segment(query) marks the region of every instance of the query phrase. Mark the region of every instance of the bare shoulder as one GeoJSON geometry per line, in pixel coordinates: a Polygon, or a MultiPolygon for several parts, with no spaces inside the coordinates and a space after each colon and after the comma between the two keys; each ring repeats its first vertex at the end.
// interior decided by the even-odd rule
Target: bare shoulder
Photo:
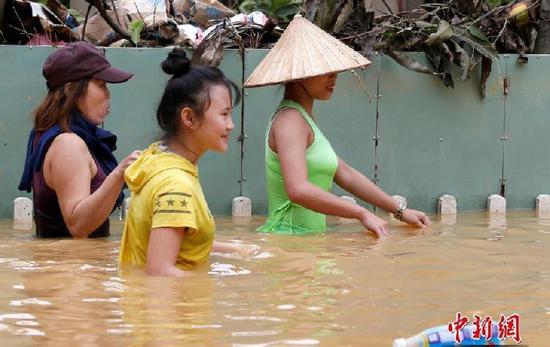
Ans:
{"type": "Polygon", "coordinates": [[[278,112],[273,122],[272,126],[276,131],[279,129],[283,129],[287,130],[292,129],[297,130],[301,132],[305,132],[309,131],[309,126],[307,122],[304,118],[299,111],[293,108],[287,108],[278,112]]]}
{"type": "Polygon", "coordinates": [[[57,152],[65,154],[89,152],[84,140],[77,135],[73,133],[63,133],[55,137],[52,143],[49,150],[50,151],[57,153],[57,152]]]}
{"type": "Polygon", "coordinates": [[[88,148],[84,140],[77,135],[72,133],[64,133],[57,136],[52,143],[46,154],[45,160],[46,164],[54,163],[63,167],[79,166],[85,163],[89,164],[92,162],[92,158],[88,148]]]}
{"type": "Polygon", "coordinates": [[[45,156],[44,163],[44,177],[48,186],[57,191],[60,183],[66,184],[70,180],[76,177],[87,180],[89,175],[94,175],[93,160],[86,144],[78,135],[70,133],[64,133],[57,136],[53,141],[45,156]]]}
{"type": "Polygon", "coordinates": [[[285,108],[276,113],[276,117],[274,121],[275,122],[279,120],[285,120],[287,121],[292,120],[296,121],[297,120],[305,121],[303,117],[297,109],[288,107],[290,108],[285,108]]]}

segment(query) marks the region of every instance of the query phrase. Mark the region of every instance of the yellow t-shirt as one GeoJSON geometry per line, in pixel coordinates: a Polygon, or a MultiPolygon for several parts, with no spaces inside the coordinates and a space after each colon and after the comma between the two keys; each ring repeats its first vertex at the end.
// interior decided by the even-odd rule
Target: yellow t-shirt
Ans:
{"type": "Polygon", "coordinates": [[[176,266],[184,270],[206,261],[211,250],[215,231],[215,224],[205,199],[199,180],[197,167],[183,157],[169,151],[158,142],[153,144],[125,171],[125,179],[131,191],[131,201],[127,216],[121,241],[119,263],[124,264],[145,265],[150,234],[152,229],[161,227],[188,228],[183,238],[177,260],[176,266]]]}

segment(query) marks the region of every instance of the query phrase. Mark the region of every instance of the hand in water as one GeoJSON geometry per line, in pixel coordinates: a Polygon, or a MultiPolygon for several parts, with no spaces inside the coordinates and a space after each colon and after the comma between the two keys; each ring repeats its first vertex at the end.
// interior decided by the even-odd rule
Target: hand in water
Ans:
{"type": "Polygon", "coordinates": [[[249,257],[253,257],[261,252],[261,248],[256,245],[252,245],[240,244],[237,251],[242,257],[246,258],[249,257]]]}
{"type": "Polygon", "coordinates": [[[388,227],[388,223],[374,214],[369,211],[365,211],[359,220],[363,226],[372,232],[378,237],[386,237],[389,233],[388,227]]]}
{"type": "Polygon", "coordinates": [[[421,228],[425,227],[431,224],[431,222],[427,215],[423,212],[412,209],[406,209],[403,213],[401,217],[402,221],[407,223],[410,225],[415,226],[421,228]]]}

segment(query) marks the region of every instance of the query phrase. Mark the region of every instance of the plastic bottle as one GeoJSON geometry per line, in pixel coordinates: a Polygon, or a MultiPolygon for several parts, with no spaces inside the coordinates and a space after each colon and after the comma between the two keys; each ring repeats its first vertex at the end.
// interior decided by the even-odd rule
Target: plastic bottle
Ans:
{"type": "Polygon", "coordinates": [[[471,346],[474,345],[488,346],[497,345],[501,345],[502,341],[498,337],[498,326],[493,322],[492,327],[491,338],[486,340],[485,336],[481,336],[477,339],[472,338],[475,327],[471,324],[466,325],[459,333],[461,342],[457,343],[455,340],[455,332],[450,332],[447,325],[438,326],[433,328],[427,329],[420,333],[409,338],[399,338],[393,341],[393,347],[445,347],[465,345],[471,346]]]}

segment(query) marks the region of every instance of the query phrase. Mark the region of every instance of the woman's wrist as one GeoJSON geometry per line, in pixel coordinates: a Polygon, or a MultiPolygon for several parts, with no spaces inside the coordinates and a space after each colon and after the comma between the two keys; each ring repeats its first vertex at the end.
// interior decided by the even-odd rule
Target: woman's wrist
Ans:
{"type": "Polygon", "coordinates": [[[364,216],[369,214],[370,212],[369,210],[363,207],[357,206],[361,208],[359,208],[355,217],[355,219],[360,220],[364,218],[364,216]]]}
{"type": "Polygon", "coordinates": [[[115,180],[122,185],[123,183],[124,185],[124,170],[123,170],[118,166],[111,172],[110,176],[111,174],[115,180]]]}

